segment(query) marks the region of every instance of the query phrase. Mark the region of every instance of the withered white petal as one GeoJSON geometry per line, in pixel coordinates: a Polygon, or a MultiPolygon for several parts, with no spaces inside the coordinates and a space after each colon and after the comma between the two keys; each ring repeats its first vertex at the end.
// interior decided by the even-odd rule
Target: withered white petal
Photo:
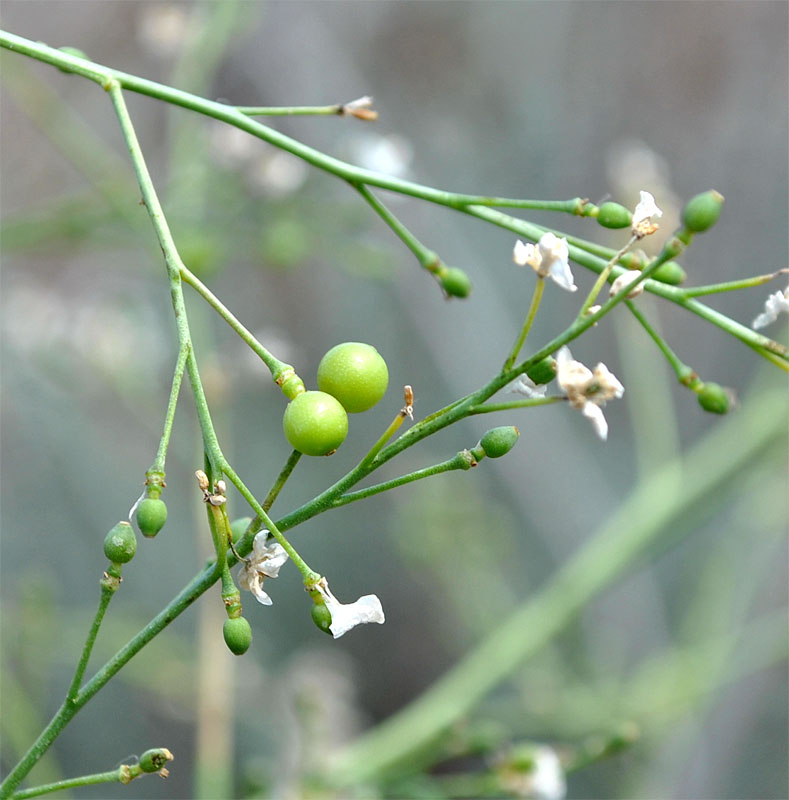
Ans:
{"type": "Polygon", "coordinates": [[[752,324],[753,329],[759,329],[765,327],[775,321],[782,312],[789,313],[789,287],[784,291],[778,291],[768,297],[765,302],[764,311],[755,318],[752,324]]]}
{"type": "Polygon", "coordinates": [[[635,208],[632,219],[632,227],[635,228],[641,223],[649,220],[653,217],[661,217],[663,213],[656,203],[654,197],[651,193],[642,190],[640,193],[640,201],[635,208]]]}
{"type": "Polygon", "coordinates": [[[604,441],[607,440],[608,426],[601,408],[597,405],[591,402],[587,402],[581,409],[584,416],[591,421],[599,438],[604,441]]]}
{"type": "MultiPolygon", "coordinates": [[[[617,294],[630,284],[639,278],[641,274],[639,270],[627,270],[617,277],[611,284],[609,292],[610,297],[617,294]]],[[[643,293],[644,289],[644,282],[641,282],[630,291],[626,295],[628,299],[633,299],[643,293]]]]}
{"type": "Polygon", "coordinates": [[[374,622],[380,624],[386,622],[380,599],[375,595],[364,595],[352,604],[342,604],[332,593],[327,585],[318,584],[317,587],[323,597],[332,619],[330,627],[333,637],[337,639],[358,625],[374,622]]]}
{"type": "Polygon", "coordinates": [[[529,398],[545,398],[548,388],[547,384],[539,385],[535,384],[527,375],[522,375],[511,387],[510,391],[523,395],[529,398]]]}

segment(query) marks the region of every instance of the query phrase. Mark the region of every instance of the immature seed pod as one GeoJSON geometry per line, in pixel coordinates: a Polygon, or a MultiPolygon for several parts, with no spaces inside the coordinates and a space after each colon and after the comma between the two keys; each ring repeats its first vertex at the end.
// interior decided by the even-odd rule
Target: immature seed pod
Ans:
{"type": "Polygon", "coordinates": [[[148,773],[152,773],[160,771],[168,762],[174,759],[173,754],[166,748],[156,748],[145,751],[140,757],[139,765],[143,772],[148,773]]]}
{"type": "Polygon", "coordinates": [[[167,508],[165,503],[161,499],[145,498],[138,506],[136,512],[136,520],[139,528],[143,535],[149,538],[155,537],[165,524],[167,517],[167,508]]]}
{"type": "Polygon", "coordinates": [[[223,625],[223,637],[228,648],[234,655],[242,655],[249,649],[252,639],[251,627],[246,619],[242,617],[231,618],[226,619],[223,625]]]}
{"type": "Polygon", "coordinates": [[[632,221],[632,214],[630,210],[620,204],[613,202],[607,202],[598,207],[597,221],[600,225],[606,228],[613,229],[619,229],[629,227],[632,221]]]}
{"type": "Polygon", "coordinates": [[[544,358],[526,370],[526,374],[534,384],[541,385],[550,383],[556,376],[556,359],[550,355],[544,358]]]}
{"type": "Polygon", "coordinates": [[[129,562],[135,555],[137,547],[137,540],[132,526],[127,521],[121,521],[114,526],[107,534],[104,541],[104,551],[105,555],[111,562],[120,564],[129,562]]]}
{"type": "Polygon", "coordinates": [[[698,395],[698,402],[705,411],[718,414],[727,414],[731,407],[731,398],[729,393],[719,384],[710,382],[704,384],[698,395]]]}
{"type": "Polygon", "coordinates": [[[681,265],[675,261],[668,261],[657,268],[651,276],[653,279],[669,285],[681,285],[687,279],[687,275],[681,265]]]}
{"type": "Polygon", "coordinates": [[[503,426],[492,429],[485,433],[480,442],[486,456],[493,458],[498,458],[503,456],[509,452],[515,445],[520,435],[517,427],[513,426],[503,426]]]}
{"type": "Polygon", "coordinates": [[[331,614],[325,603],[313,604],[311,610],[311,614],[313,622],[319,629],[328,634],[331,635],[330,627],[332,622],[331,614]]]}
{"type": "Polygon", "coordinates": [[[252,518],[247,516],[235,519],[230,526],[232,536],[232,540],[234,544],[238,541],[245,532],[252,520],[252,518]]]}
{"type": "Polygon", "coordinates": [[[385,361],[375,348],[368,344],[356,342],[346,342],[332,347],[321,359],[317,373],[317,382],[320,390],[336,398],[348,413],[359,413],[370,409],[382,399],[388,386],[388,369],[385,361]]]}
{"type": "Polygon", "coordinates": [[[348,432],[348,418],[345,410],[338,400],[325,392],[317,391],[308,391],[299,395],[288,404],[283,419],[283,428],[286,438],[293,448],[304,454],[315,456],[330,455],[342,444],[348,432]]]}
{"type": "Polygon", "coordinates": [[[440,279],[442,287],[448,296],[452,297],[467,298],[471,292],[472,285],[470,280],[465,272],[458,268],[448,268],[446,272],[440,279]]]}
{"type": "Polygon", "coordinates": [[[710,190],[693,197],[685,206],[682,213],[682,222],[686,229],[693,233],[704,232],[713,226],[719,218],[724,200],[723,196],[715,190],[710,190]]]}

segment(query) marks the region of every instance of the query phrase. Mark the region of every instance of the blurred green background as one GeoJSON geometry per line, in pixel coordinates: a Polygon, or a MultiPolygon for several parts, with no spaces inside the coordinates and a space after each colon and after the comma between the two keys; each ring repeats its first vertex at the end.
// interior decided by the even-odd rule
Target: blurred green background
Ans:
{"type": "MultiPolygon", "coordinates": [[[[787,266],[787,4],[783,3],[273,2],[269,3],[5,2],[1,12],[4,29],[55,46],[78,46],[100,63],[236,104],[325,105],[372,93],[381,118],[375,125],[337,118],[280,119],[273,126],[332,155],[443,188],[508,196],[612,198],[632,207],[641,188],[651,190],[666,213],[661,234],[671,230],[684,199],[712,187],[727,197],[721,222],[681,259],[693,285],[732,279],[787,266]]],[[[388,619],[332,643],[312,626],[297,571],[287,568],[272,586],[273,609],[246,604],[255,639],[249,655],[234,661],[223,649],[219,592],[210,592],[141,654],[77,717],[32,775],[33,783],[110,768],[128,754],[166,745],[176,754],[168,780],[80,790],[73,797],[294,797],[293,775],[412,700],[532,594],[652,472],[731,419],[705,415],[622,307],[572,347],[580,361],[604,361],[627,387],[625,398],[605,410],[612,431],[603,445],[581,417],[559,406],[474,418],[424,442],[384,468],[386,478],[448,458],[496,424],[518,424],[522,440],[510,456],[320,516],[294,531],[292,540],[344,601],[375,591],[388,619]]],[[[97,599],[104,534],[133,504],[158,443],[176,350],[165,273],[110,104],[98,86],[2,52],[2,709],[3,771],[13,765],[61,701],[97,599]]],[[[511,264],[514,235],[415,200],[383,196],[426,245],[469,274],[476,288],[469,300],[447,302],[410,255],[349,187],[256,140],[150,98],[128,95],[129,108],[184,260],[267,346],[311,383],[324,350],[342,340],[368,340],[387,358],[391,379],[386,401],[353,421],[346,445],[331,459],[303,459],[274,508],[281,515],[326,487],[358,460],[401,405],[400,386],[414,385],[418,418],[482,384],[498,369],[524,318],[534,278],[511,264]]],[[[643,559],[473,712],[469,724],[495,723],[505,739],[545,741],[568,753],[627,722],[637,724],[642,736],[626,753],[570,775],[568,797],[676,798],[785,797],[787,781],[786,566],[786,414],[772,445],[660,535],[643,559]]],[[[202,374],[226,455],[257,496],[264,495],[290,452],[280,429],[284,401],[261,363],[186,287],[202,374]]],[[[185,386],[167,466],[169,522],[155,542],[143,541],[97,642],[95,663],[108,657],[171,598],[208,556],[209,539],[192,472],[202,464],[196,423],[185,386]]],[[[744,416],[754,395],[786,388],[785,376],[738,342],[679,309],[647,295],[639,302],[686,364],[739,393],[744,416]]],[[[579,298],[549,289],[529,341],[536,348],[565,327],[579,298]]],[[[711,306],[748,325],[780,283],[709,299],[711,306]]],[[[531,219],[617,246],[624,240],[585,221],[538,214],[531,219]]],[[[581,295],[594,278],[576,267],[581,295]]],[[[786,320],[766,332],[786,340],[786,320]]],[[[247,513],[235,494],[230,516],[247,513]]]]}

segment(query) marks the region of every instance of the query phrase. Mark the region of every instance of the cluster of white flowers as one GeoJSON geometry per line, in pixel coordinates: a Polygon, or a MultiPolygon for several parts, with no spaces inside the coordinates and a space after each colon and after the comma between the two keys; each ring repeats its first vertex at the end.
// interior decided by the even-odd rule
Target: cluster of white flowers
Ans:
{"type": "Polygon", "coordinates": [[[566,238],[560,238],[550,232],[546,232],[540,239],[537,245],[518,240],[515,245],[513,253],[513,260],[520,266],[531,266],[541,278],[549,277],[565,290],[573,292],[577,290],[569,264],[569,250],[566,238]]]}

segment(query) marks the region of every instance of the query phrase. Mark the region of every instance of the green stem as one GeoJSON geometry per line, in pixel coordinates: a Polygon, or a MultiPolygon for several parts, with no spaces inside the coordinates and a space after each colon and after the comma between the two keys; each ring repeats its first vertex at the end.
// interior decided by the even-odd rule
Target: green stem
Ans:
{"type": "Polygon", "coordinates": [[[731,291],[759,286],[765,284],[780,275],[788,273],[789,269],[784,268],[772,273],[756,276],[749,278],[714,284],[695,287],[688,287],[681,290],[685,297],[689,298],[731,291]]]}
{"type": "Polygon", "coordinates": [[[344,104],[333,104],[335,105],[317,106],[293,106],[287,107],[241,106],[237,106],[236,110],[241,113],[250,116],[269,116],[273,117],[286,116],[320,116],[343,115],[344,104]]]}
{"type": "Polygon", "coordinates": [[[286,463],[280,473],[275,482],[269,491],[262,504],[262,508],[268,513],[285,483],[288,479],[299,460],[302,454],[298,451],[294,449],[288,458],[286,463]]]}
{"type": "MultiPolygon", "coordinates": [[[[616,253],[610,259],[599,275],[588,296],[582,305],[578,315],[579,319],[583,317],[596,300],[602,288],[605,284],[612,270],[619,260],[630,248],[637,239],[634,234],[629,241],[616,253]]],[[[633,287],[628,287],[628,292],[632,290],[633,287]]]]}
{"type": "Polygon", "coordinates": [[[11,794],[11,800],[24,800],[46,794],[78,787],[108,783],[128,783],[131,778],[129,774],[129,766],[123,765],[115,770],[72,778],[38,786],[11,794]]]}
{"type": "Polygon", "coordinates": [[[652,339],[663,354],[675,372],[679,381],[685,385],[689,376],[694,374],[693,370],[682,362],[676,355],[666,342],[648,321],[643,314],[631,300],[625,300],[626,304],[633,315],[652,339]]]}
{"type": "Polygon", "coordinates": [[[696,445],[684,458],[670,463],[629,496],[600,530],[563,566],[542,591],[528,600],[452,669],[417,700],[350,745],[334,762],[329,781],[336,786],[355,785],[381,776],[405,762],[473,708],[486,695],[513,672],[528,657],[537,652],[578,615],[588,602],[635,564],[672,522],[697,505],[708,493],[726,482],[775,441],[782,421],[783,394],[761,395],[746,412],[696,445]]]}
{"type": "Polygon", "coordinates": [[[239,336],[261,359],[269,369],[274,379],[290,366],[281,361],[268,351],[219,299],[186,267],[182,265],[180,272],[183,281],[194,288],[207,302],[229,325],[239,336]]]}
{"type": "Polygon", "coordinates": [[[395,433],[401,426],[408,413],[401,409],[384,432],[360,462],[357,469],[363,469],[372,464],[378,454],[395,433]]]}
{"type": "Polygon", "coordinates": [[[172,383],[164,424],[163,432],[155,460],[148,471],[164,472],[165,466],[165,461],[171,435],[176,407],[188,354],[190,347],[180,346],[172,383]]]}
{"type": "Polygon", "coordinates": [[[544,292],[545,284],[545,277],[538,275],[529,309],[522,329],[510,353],[503,366],[503,371],[508,371],[515,362],[525,342],[534,320],[544,292]]]}
{"type": "Polygon", "coordinates": [[[413,253],[420,264],[423,268],[435,275],[441,267],[441,262],[437,254],[422,244],[400,220],[362,183],[350,182],[353,187],[358,191],[371,207],[413,253]]]}
{"type": "Polygon", "coordinates": [[[118,582],[120,578],[120,566],[111,565],[110,570],[118,575],[109,576],[105,575],[101,582],[101,594],[97,610],[86,640],[73,678],[66,695],[66,703],[73,703],[78,693],[98,632],[110,602],[118,587],[118,582]]]}
{"type": "Polygon", "coordinates": [[[525,408],[554,404],[565,401],[565,397],[545,397],[543,398],[531,398],[506,402],[471,406],[468,411],[468,415],[473,415],[525,408]]]}
{"type": "Polygon", "coordinates": [[[468,460],[463,458],[461,453],[454,457],[438,464],[412,472],[406,475],[353,492],[342,495],[332,502],[332,507],[337,508],[359,500],[367,498],[412,482],[454,470],[467,470],[469,466],[468,460]]]}

